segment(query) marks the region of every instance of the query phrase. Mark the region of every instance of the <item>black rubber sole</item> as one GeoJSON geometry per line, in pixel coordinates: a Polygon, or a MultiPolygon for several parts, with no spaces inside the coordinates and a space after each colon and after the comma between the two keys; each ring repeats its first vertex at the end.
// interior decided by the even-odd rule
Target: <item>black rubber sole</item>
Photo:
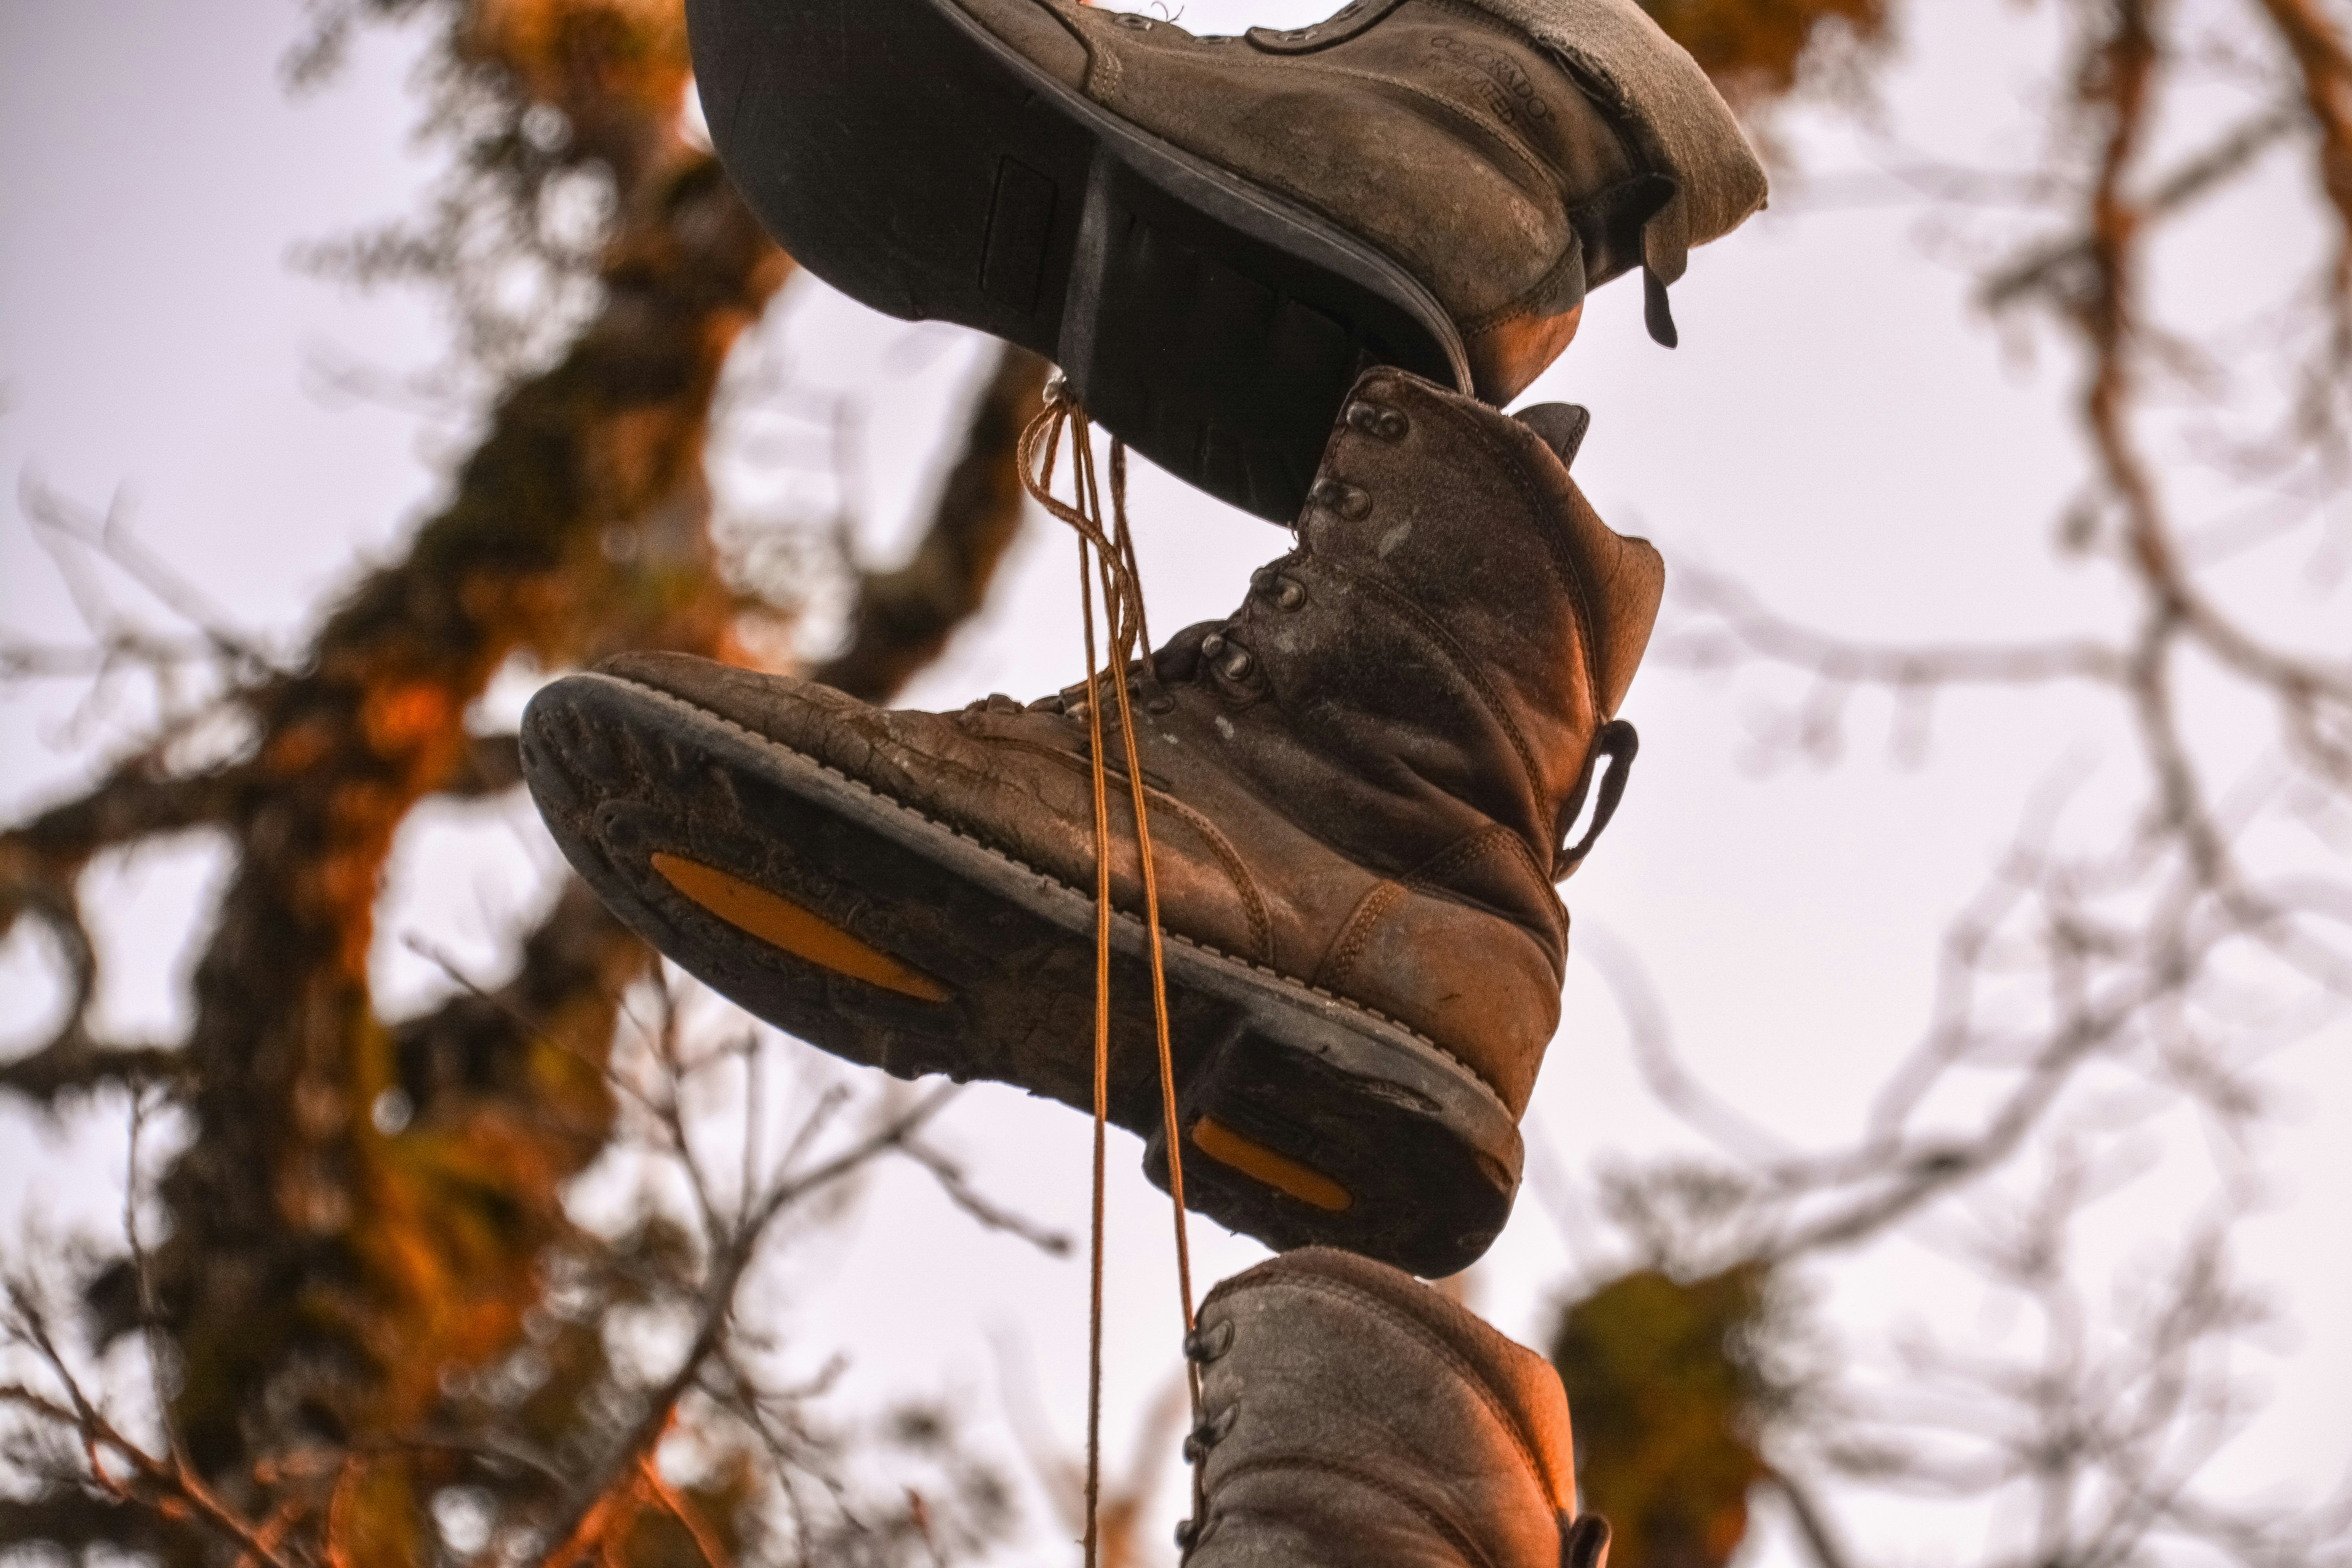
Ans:
{"type": "MultiPolygon", "coordinates": [[[[609,676],[560,679],[533,700],[521,729],[524,771],[536,803],[573,866],[622,920],[682,966],[760,1016],[834,1054],[899,1075],[996,1079],[1090,1110],[1097,919],[1091,894],[1034,871],[799,754],[677,699],[609,676]],[[678,867],[785,905],[834,943],[821,962],[753,931],[740,909],[681,889],[678,867]]],[[[1474,1074],[1406,1030],[1269,972],[1172,938],[1164,952],[1189,1206],[1271,1246],[1334,1245],[1433,1278],[1458,1271],[1481,1256],[1507,1219],[1520,1173],[1521,1140],[1509,1111],[1474,1074]]],[[[1146,1172],[1168,1184],[1145,929],[1123,914],[1114,924],[1110,1117],[1146,1140],[1146,1172]]]]}
{"type": "Polygon", "coordinates": [[[947,0],[688,0],[698,79],[719,154],[756,213],[801,265],[860,301],[898,318],[953,321],[1019,343],[1060,365],[1088,411],[1139,452],[1181,479],[1259,516],[1286,524],[1297,518],[1349,387],[1371,364],[1392,364],[1467,393],[1472,385],[1459,333],[1430,291],[1389,258],[1307,209],[1138,130],[1043,74],[947,0]]]}

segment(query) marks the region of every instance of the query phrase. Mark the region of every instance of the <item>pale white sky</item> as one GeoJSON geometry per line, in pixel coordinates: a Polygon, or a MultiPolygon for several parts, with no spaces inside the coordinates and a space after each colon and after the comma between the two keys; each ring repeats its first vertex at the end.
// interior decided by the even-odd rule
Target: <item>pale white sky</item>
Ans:
{"type": "MultiPolygon", "coordinates": [[[[289,104],[275,77],[297,8],[0,0],[0,477],[33,477],[94,504],[132,497],[142,534],[243,628],[290,644],[322,595],[390,552],[432,501],[469,420],[331,395],[316,367],[329,360],[413,371],[435,361],[441,329],[412,297],[359,299],[288,270],[290,245],[408,211],[425,170],[411,148],[406,41],[371,39],[338,86],[289,104]]],[[[1686,346],[1671,355],[1648,344],[1630,285],[1596,295],[1582,342],[1528,395],[1587,402],[1596,418],[1578,474],[1606,518],[1658,541],[1671,563],[1733,572],[1789,614],[1859,636],[1959,637],[2113,627],[2125,606],[2103,566],[2057,562],[2049,542],[2082,473],[2063,353],[2011,353],[1969,306],[1967,277],[1926,255],[1916,214],[1892,206],[1807,211],[1801,185],[1784,181],[1780,209],[1699,257],[1675,300],[1686,346]]],[[[1842,764],[1757,774],[1748,730],[1761,688],[1653,667],[1629,702],[1644,746],[1627,808],[1569,895],[1579,925],[1641,955],[1695,1067],[1744,1110],[1799,1142],[1839,1139],[1921,1022],[1937,935],[2005,847],[2032,784],[2071,757],[2100,765],[2088,809],[2115,796],[2132,760],[2121,729],[2084,695],[1962,697],[1944,704],[1927,766],[1889,761],[1885,710],[1863,702],[1842,764]]],[[[839,1347],[857,1359],[848,1394],[958,1387],[1001,1433],[995,1339],[1024,1342],[1049,1418],[1073,1446],[1082,1425],[1085,1272],[968,1226],[912,1173],[888,1173],[868,1194],[872,1223],[793,1269],[792,1330],[813,1361],[839,1347]]],[[[2233,1485],[2324,1488],[2352,1457],[2352,1279],[2339,1217],[2352,1204],[2352,1076],[2343,1028],[2269,1065],[2282,1104],[2267,1158],[2277,1205],[2245,1232],[2246,1258],[2294,1326],[2251,1372],[2277,1402],[2225,1466],[2233,1485]]],[[[865,543],[879,558],[904,537],[932,475],[929,450],[982,349],[961,332],[880,321],[802,279],[759,332],[799,388],[858,405],[865,543]]],[[[551,854],[520,799],[480,812],[423,812],[393,866],[377,968],[387,998],[422,1000],[436,981],[399,942],[415,932],[485,963],[541,895],[551,854]]],[[[1885,99],[1910,142],[1985,163],[2026,156],[2053,9],[1944,0],[1907,6],[1910,47],[1885,99]]],[[[1607,994],[1589,964],[1572,961],[1566,1016],[1528,1129],[1580,1186],[1605,1165],[1688,1143],[1642,1091],[1607,994]]],[[[124,1034],[170,1030],[215,858],[192,843],[104,862],[88,887],[110,959],[104,1016],[124,1034]]],[[[1080,664],[1066,542],[1039,519],[1017,548],[993,604],[906,700],[932,707],[1060,688],[1080,664]]],[[[950,1113],[942,1137],[992,1196],[1076,1233],[1084,1227],[1087,1128],[1078,1118],[1003,1089],[975,1089],[950,1113]]],[[[1145,474],[1135,498],[1146,583],[1161,633],[1226,610],[1285,536],[1145,474]]],[[[1123,1435],[1176,1363],[1163,1200],[1115,1143],[1111,1434],[1123,1435]]],[[[26,1217],[105,1228],[119,1205],[119,1109],[99,1105],[50,1130],[0,1101],[0,1249],[26,1217]]],[[[2006,1343],[2016,1326],[1979,1311],[1928,1244],[1883,1247],[1821,1278],[1826,1310],[1863,1342],[1916,1321],[2006,1343]]],[[[0,698],[0,809],[52,797],[137,721],[61,683],[0,698]]],[[[1506,1331],[1532,1339],[1569,1270],[1600,1271],[1529,1195],[1476,1279],[1477,1302],[1506,1331]]],[[[2178,256],[2165,298],[2228,300],[2248,263],[2303,241],[2299,172],[2276,161],[2210,245],[2178,256]]],[[[2096,1255],[2112,1264],[2176,1232],[2200,1189],[2198,1129],[2178,1121],[2156,1174],[2099,1211],[2096,1255]]],[[[70,605],[10,500],[0,500],[0,626],[20,637],[72,637],[70,605]]],[[[1843,1499],[1852,1533],[1877,1563],[1966,1563],[1979,1529],[1912,1504],[1843,1499]]],[[[0,944],[0,1052],[35,1036],[48,994],[33,942],[0,944]]],[[[2231,582],[2284,626],[2344,624],[2289,565],[2231,582]]],[[[1200,32],[1312,18],[1319,0],[1193,0],[1182,20],[1200,32]]],[[[740,505],[813,496],[778,479],[772,448],[744,449],[719,477],[740,505]]],[[[1856,139],[1810,117],[1788,129],[1816,171],[1860,167],[1856,139]]],[[[1262,1254],[1196,1221],[1202,1288],[1262,1254]]],[[[1151,1541],[1184,1510],[1172,1457],[1151,1541]]],[[[1767,1510],[1756,1566],[1792,1562],[1767,1510]]],[[[1033,1506],[1030,1558],[1050,1562],[1052,1529],[1033,1506]]]]}

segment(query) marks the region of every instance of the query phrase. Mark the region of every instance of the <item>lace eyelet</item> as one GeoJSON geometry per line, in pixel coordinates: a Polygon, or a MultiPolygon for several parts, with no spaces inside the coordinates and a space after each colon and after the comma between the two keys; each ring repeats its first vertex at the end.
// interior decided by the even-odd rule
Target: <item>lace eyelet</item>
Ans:
{"type": "Polygon", "coordinates": [[[1327,476],[1317,479],[1309,493],[1310,502],[1327,509],[1349,521],[1360,521],[1368,516],[1372,509],[1372,499],[1365,490],[1333,478],[1327,476]]]}
{"type": "Polygon", "coordinates": [[[1192,1330],[1182,1341],[1182,1352],[1189,1361],[1202,1365],[1213,1363],[1229,1351],[1234,1342],[1235,1327],[1229,1319],[1192,1330]]]}
{"type": "Polygon", "coordinates": [[[1366,401],[1360,400],[1350,404],[1346,410],[1345,418],[1348,425],[1358,431],[1391,442],[1402,439],[1410,430],[1410,421],[1402,413],[1366,401]]]}
{"type": "Polygon", "coordinates": [[[1237,1412],[1237,1405],[1230,1405],[1196,1426],[1185,1438],[1182,1452],[1188,1463],[1198,1465],[1208,1452],[1232,1430],[1237,1412]]]}

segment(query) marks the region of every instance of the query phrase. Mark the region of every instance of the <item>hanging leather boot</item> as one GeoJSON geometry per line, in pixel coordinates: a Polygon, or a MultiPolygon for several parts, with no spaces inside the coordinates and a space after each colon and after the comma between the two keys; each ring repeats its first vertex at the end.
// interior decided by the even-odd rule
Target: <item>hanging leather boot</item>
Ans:
{"type": "Polygon", "coordinates": [[[1261,516],[1286,523],[1296,514],[1346,388],[1368,363],[1391,363],[1499,405],[1517,395],[1569,342],[1588,288],[1643,268],[1653,334],[1675,341],[1665,297],[1692,247],[1728,232],[1764,203],[1766,177],[1734,120],[1699,68],[1631,0],[1358,0],[1308,28],[1197,38],[1165,20],[1058,0],[688,0],[698,87],[719,153],[756,213],[803,265],[856,299],[894,316],[955,321],[1019,342],[1062,366],[1091,414],[1168,472],[1261,516]]]}
{"type": "Polygon", "coordinates": [[[1202,1419],[1185,1447],[1195,1468],[1194,1516],[1178,1528],[1186,1568],[1604,1568],[1610,1531],[1598,1515],[1578,1516],[1570,1408],[1558,1374],[1547,1362],[1428,1287],[1362,1258],[1318,1247],[1280,1257],[1221,1284],[1203,1302],[1185,1352],[1201,1367],[1202,1419]]]}
{"type": "MultiPolygon", "coordinates": [[[[1564,841],[1598,775],[1595,834],[1622,791],[1633,736],[1614,716],[1648,639],[1664,581],[1656,552],[1610,531],[1581,498],[1559,456],[1581,433],[1580,413],[1556,405],[1514,418],[1385,368],[1364,376],[1331,438],[1292,552],[1261,571],[1232,618],[1184,631],[1131,673],[1165,952],[1189,1203],[1276,1247],[1329,1242],[1435,1276],[1480,1256],[1506,1219],[1521,1166],[1517,1123],[1558,1020],[1569,921],[1554,889],[1591,844],[1564,841]]],[[[1096,987],[1095,807],[1083,688],[1026,706],[1002,696],[948,715],[878,710],[818,685],[675,655],[635,654],[553,683],[533,699],[521,731],[525,776],[564,854],[612,907],[665,953],[751,1010],[831,1052],[900,1074],[993,1079],[1090,1108],[1096,987]]],[[[1167,1179],[1144,906],[1114,689],[1104,687],[1115,910],[1110,1118],[1149,1138],[1148,1169],[1167,1179]]]]}

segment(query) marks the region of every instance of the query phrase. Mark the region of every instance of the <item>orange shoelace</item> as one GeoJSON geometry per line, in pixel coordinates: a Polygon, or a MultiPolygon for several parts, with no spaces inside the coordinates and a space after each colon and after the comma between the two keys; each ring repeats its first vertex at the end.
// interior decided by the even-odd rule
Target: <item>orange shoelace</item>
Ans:
{"type": "MultiPolygon", "coordinates": [[[[1110,955],[1114,916],[1108,773],[1106,759],[1095,603],[1097,588],[1104,605],[1104,630],[1131,797],[1143,898],[1183,1332],[1189,1337],[1195,1328],[1179,1121],[1155,872],[1129,675],[1139,657],[1149,659],[1150,649],[1142,591],[1126,511],[1126,449],[1115,437],[1110,446],[1110,503],[1107,515],[1095,459],[1091,422],[1057,373],[1046,389],[1045,408],[1023,432],[1018,455],[1024,485],[1035,500],[1077,533],[1097,868],[1097,980],[1093,1068],[1092,1237],[1084,1561],[1087,1568],[1097,1568],[1098,1555],[1106,1220],[1105,1198],[1110,1027],[1110,955]],[[1056,457],[1066,436],[1070,439],[1073,503],[1051,494],[1056,457]]],[[[1195,1425],[1200,1417],[1200,1373],[1188,1358],[1185,1368],[1195,1425]]]]}

